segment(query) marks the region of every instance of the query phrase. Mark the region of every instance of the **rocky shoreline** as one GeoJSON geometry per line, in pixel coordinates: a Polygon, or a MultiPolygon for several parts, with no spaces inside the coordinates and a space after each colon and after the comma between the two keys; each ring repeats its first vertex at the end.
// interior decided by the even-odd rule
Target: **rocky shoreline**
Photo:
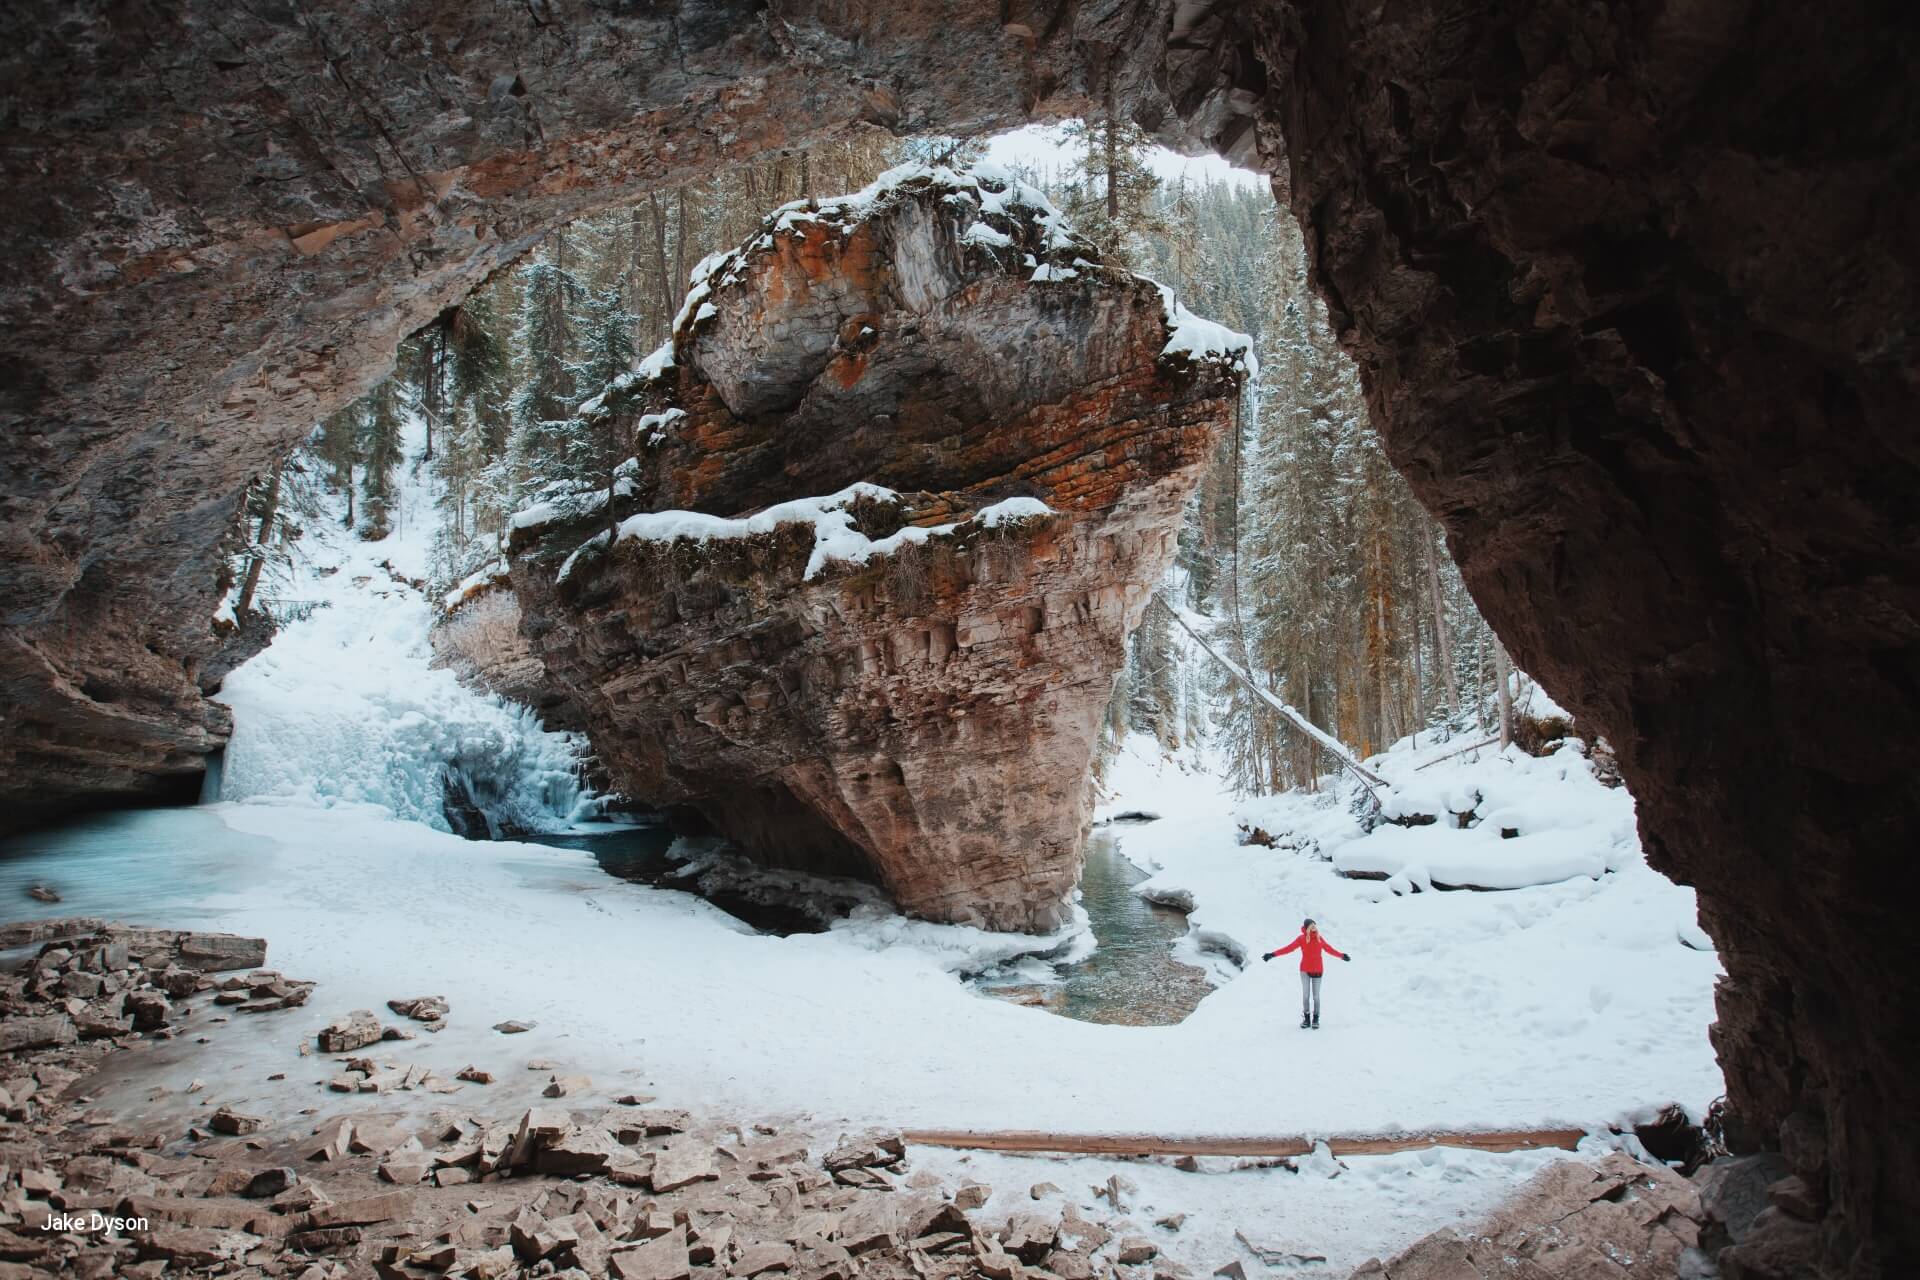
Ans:
{"type": "MultiPolygon", "coordinates": [[[[592,1082],[552,1060],[470,1065],[449,1075],[380,1061],[378,1045],[441,1029],[454,1013],[440,996],[394,998],[390,1023],[359,1009],[302,1036],[301,1057],[316,1059],[315,1097],[365,1094],[368,1106],[342,1114],[316,1105],[291,1116],[251,1115],[195,1079],[189,1116],[131,1125],[101,1111],[93,1085],[108,1064],[138,1071],[140,1050],[186,1035],[207,1046],[241,1014],[272,1018],[307,1005],[316,987],[265,969],[265,940],[77,919],[0,926],[0,953],[13,952],[0,991],[0,1277],[217,1275],[328,1280],[351,1276],[565,1277],[660,1280],[726,1277],[1043,1280],[1187,1280],[1206,1273],[1241,1280],[1275,1266],[1327,1275],[1324,1256],[1276,1255],[1255,1236],[1238,1233],[1242,1258],[1187,1258],[1177,1245],[1182,1213],[1152,1215],[1129,1178],[1115,1173],[1084,1198],[1038,1180],[1013,1212],[989,1210],[990,1185],[912,1168],[902,1134],[829,1132],[702,1114],[638,1092],[585,1108],[592,1082]],[[497,1071],[523,1068],[546,1076],[540,1104],[503,1113],[486,1105],[497,1071]]],[[[1695,1179],[1620,1154],[1554,1163],[1470,1233],[1442,1228],[1387,1263],[1369,1262],[1355,1275],[1386,1280],[1431,1276],[1715,1276],[1707,1253],[1794,1209],[1771,1164],[1718,1161],[1695,1179]]],[[[1734,1250],[1729,1277],[1771,1275],[1734,1250]]]]}

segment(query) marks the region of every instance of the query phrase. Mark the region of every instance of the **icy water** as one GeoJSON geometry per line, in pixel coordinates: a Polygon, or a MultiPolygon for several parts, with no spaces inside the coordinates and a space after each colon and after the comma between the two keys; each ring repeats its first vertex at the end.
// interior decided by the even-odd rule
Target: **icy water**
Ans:
{"type": "Polygon", "coordinates": [[[980,987],[988,994],[1045,1009],[1065,1017],[1087,1022],[1128,1025],[1171,1025],[1183,1021],[1213,988],[1202,970],[1176,960],[1172,947],[1187,933],[1186,913],[1150,902],[1131,891],[1147,875],[1124,856],[1115,833],[1103,830],[1092,833],[1079,888],[1097,946],[1088,957],[1070,964],[1046,966],[1032,959],[984,977],[980,987]],[[1052,967],[1053,975],[1041,975],[1038,969],[1052,967]]]}
{"type": "Polygon", "coordinates": [[[217,816],[201,810],[182,808],[104,813],[0,841],[0,921],[82,916],[186,924],[212,917],[219,895],[255,885],[259,876],[259,839],[231,831],[217,816]],[[35,885],[56,891],[61,901],[47,904],[28,895],[35,885]]]}

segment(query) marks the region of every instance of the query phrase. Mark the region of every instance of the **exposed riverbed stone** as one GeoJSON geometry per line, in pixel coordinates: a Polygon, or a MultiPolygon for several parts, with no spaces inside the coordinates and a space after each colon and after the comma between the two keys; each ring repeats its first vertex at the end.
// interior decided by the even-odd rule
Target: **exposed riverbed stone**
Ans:
{"type": "Polygon", "coordinates": [[[510,569],[535,649],[574,705],[621,792],[653,805],[691,811],[759,856],[794,866],[874,874],[907,910],[933,918],[1044,932],[1063,923],[1090,819],[1088,764],[1127,638],[1173,555],[1180,513],[1236,403],[1247,341],[1184,316],[1154,283],[1098,264],[1096,249],[1066,232],[1036,193],[1007,178],[940,173],[896,179],[859,199],[788,208],[695,280],[663,370],[620,382],[585,407],[577,430],[633,453],[612,498],[597,489],[552,500],[515,518],[510,569]],[[608,553],[607,525],[634,515],[608,553]]]}

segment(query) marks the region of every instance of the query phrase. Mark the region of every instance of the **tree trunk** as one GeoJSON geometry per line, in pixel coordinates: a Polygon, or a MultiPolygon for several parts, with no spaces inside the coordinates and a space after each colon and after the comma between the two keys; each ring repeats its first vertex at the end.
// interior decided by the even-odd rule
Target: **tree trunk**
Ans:
{"type": "MultiPolygon", "coordinates": [[[[643,233],[640,208],[636,203],[630,214],[630,249],[626,277],[628,286],[629,306],[634,318],[634,337],[636,346],[643,346],[650,338],[657,346],[658,312],[669,307],[663,287],[655,313],[649,314],[642,285],[644,273],[642,262],[643,233]]],[[[650,204],[658,198],[649,196],[650,204]]],[[[656,207],[655,214],[657,220],[659,215],[656,207]]]]}
{"type": "Polygon", "coordinates": [[[435,324],[432,336],[426,384],[423,390],[423,415],[425,426],[425,446],[422,461],[431,461],[433,456],[433,431],[441,400],[441,381],[447,330],[447,323],[435,324]]]}
{"type": "Polygon", "coordinates": [[[1511,744],[1513,737],[1513,707],[1510,675],[1511,667],[1503,646],[1495,636],[1492,642],[1492,649],[1497,688],[1496,695],[1499,711],[1500,743],[1503,749],[1511,744]]]}
{"type": "Polygon", "coordinates": [[[1422,656],[1422,628],[1420,616],[1416,607],[1411,611],[1413,675],[1413,720],[1412,745],[1417,751],[1419,730],[1426,724],[1427,711],[1424,687],[1422,656]]]}
{"type": "Polygon", "coordinates": [[[670,317],[677,309],[677,289],[686,288],[688,281],[687,249],[688,245],[688,208],[687,189],[684,184],[676,189],[676,230],[674,251],[675,289],[662,302],[670,317]]]}
{"type": "Polygon", "coordinates": [[[656,194],[650,194],[647,200],[653,219],[655,272],[662,305],[656,314],[654,347],[665,340],[674,309],[668,301],[672,288],[668,273],[667,238],[665,212],[656,194]]]}
{"type": "Polygon", "coordinates": [[[1459,693],[1452,652],[1450,635],[1446,620],[1437,553],[1435,546],[1436,530],[1428,529],[1425,537],[1426,563],[1435,628],[1436,660],[1441,677],[1449,719],[1457,717],[1459,710],[1459,693]]]}
{"type": "Polygon", "coordinates": [[[1106,204],[1111,234],[1116,234],[1120,208],[1118,179],[1117,113],[1111,67],[1109,63],[1105,79],[1105,117],[1106,204]]]}
{"type": "Polygon", "coordinates": [[[253,554],[246,572],[240,597],[235,608],[236,618],[244,618],[251,606],[263,570],[266,557],[266,545],[276,518],[284,459],[276,463],[272,473],[253,554]]]}

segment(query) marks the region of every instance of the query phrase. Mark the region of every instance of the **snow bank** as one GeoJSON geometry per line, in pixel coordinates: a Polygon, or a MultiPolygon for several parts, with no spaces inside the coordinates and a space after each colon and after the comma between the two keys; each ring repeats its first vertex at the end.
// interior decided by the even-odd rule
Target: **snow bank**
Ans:
{"type": "Polygon", "coordinates": [[[1421,771],[1416,766],[1461,744],[1390,752],[1366,762],[1392,781],[1416,776],[1436,800],[1481,798],[1476,828],[1380,826],[1368,833],[1344,789],[1237,800],[1190,756],[1168,761],[1150,739],[1134,737],[1112,763],[1099,820],[1148,803],[1163,820],[1112,826],[1126,856],[1153,873],[1135,893],[1191,903],[1190,935],[1252,959],[1245,972],[1208,997],[1179,1030],[1206,1043],[1225,1041],[1246,1020],[1283,1028],[1297,998],[1293,956],[1265,964],[1256,957],[1292,939],[1304,917],[1315,917],[1333,944],[1356,955],[1351,965],[1334,962],[1326,982],[1326,1027],[1276,1046],[1276,1078],[1339,1080],[1316,1087],[1409,1128],[1432,1123],[1433,1107],[1452,1113],[1554,1115],[1576,1125],[1624,1119],[1665,1100],[1699,1112],[1725,1088],[1707,1036],[1718,964],[1698,928],[1694,894],[1648,868],[1635,838],[1631,796],[1596,781],[1587,762],[1570,749],[1542,759],[1488,750],[1421,771]],[[1438,883],[1455,850],[1552,881],[1495,893],[1416,892],[1411,874],[1396,883],[1345,878],[1336,868],[1378,851],[1380,867],[1425,868],[1438,883]],[[1241,845],[1243,825],[1270,832],[1278,846],[1241,845]],[[1501,840],[1500,823],[1522,828],[1519,839],[1501,840]]]}
{"type": "MultiPolygon", "coordinates": [[[[859,499],[898,505],[901,496],[893,490],[860,481],[831,495],[790,500],[742,517],[721,517],[692,511],[676,510],[636,514],[619,524],[618,539],[666,542],[684,539],[699,543],[769,534],[786,525],[811,525],[815,542],[803,577],[811,581],[831,562],[862,564],[877,555],[891,554],[907,544],[924,544],[932,538],[951,536],[969,520],[933,526],[906,526],[883,538],[869,538],[854,527],[852,507],[859,499]]],[[[989,528],[1052,514],[1052,509],[1036,498],[1011,498],[981,509],[968,519],[989,528]]]]}
{"type": "MultiPolygon", "coordinates": [[[[1623,789],[1602,786],[1578,743],[1567,742],[1545,757],[1489,746],[1461,753],[1457,741],[1413,749],[1408,742],[1367,762],[1388,784],[1379,790],[1379,824],[1367,828],[1350,805],[1347,825],[1308,818],[1313,845],[1341,874],[1385,880],[1394,893],[1450,887],[1507,890],[1620,871],[1641,859],[1632,797],[1623,789]]],[[[1243,821],[1269,831],[1297,825],[1298,796],[1270,797],[1243,807],[1243,821]]]]}

